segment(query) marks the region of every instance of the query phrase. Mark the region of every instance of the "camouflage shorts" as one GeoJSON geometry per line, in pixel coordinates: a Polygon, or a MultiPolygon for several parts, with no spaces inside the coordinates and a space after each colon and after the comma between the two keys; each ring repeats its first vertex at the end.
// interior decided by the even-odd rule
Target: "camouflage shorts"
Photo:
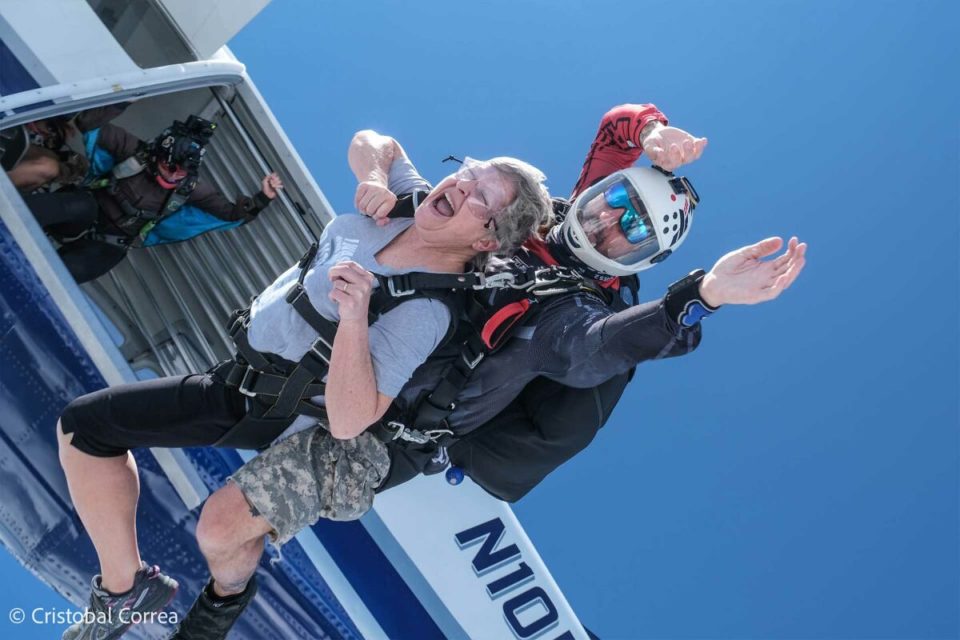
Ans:
{"type": "Polygon", "coordinates": [[[284,544],[300,530],[322,518],[334,520],[355,520],[371,508],[375,490],[387,475],[390,464],[386,446],[368,432],[349,440],[337,440],[321,424],[296,433],[274,445],[241,467],[230,479],[237,484],[252,507],[272,525],[271,537],[276,544],[284,544]]]}

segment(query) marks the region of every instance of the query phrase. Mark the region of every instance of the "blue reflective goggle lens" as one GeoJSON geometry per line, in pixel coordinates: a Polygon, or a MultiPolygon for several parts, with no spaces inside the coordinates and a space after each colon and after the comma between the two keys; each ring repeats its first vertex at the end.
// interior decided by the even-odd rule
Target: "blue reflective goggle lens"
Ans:
{"type": "Polygon", "coordinates": [[[619,220],[620,226],[630,244],[638,244],[652,235],[653,231],[646,223],[647,216],[636,209],[623,183],[617,183],[608,188],[604,194],[607,204],[612,207],[625,209],[619,220]]]}

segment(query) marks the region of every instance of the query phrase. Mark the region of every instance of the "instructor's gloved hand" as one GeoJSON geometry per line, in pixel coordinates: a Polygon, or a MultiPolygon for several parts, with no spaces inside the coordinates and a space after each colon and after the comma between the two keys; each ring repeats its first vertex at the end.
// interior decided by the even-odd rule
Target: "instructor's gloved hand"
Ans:
{"type": "Polygon", "coordinates": [[[368,180],[359,183],[357,189],[355,197],[355,205],[358,212],[371,217],[375,220],[378,226],[383,226],[389,222],[387,217],[397,203],[397,196],[390,191],[386,186],[375,180],[368,180]]]}
{"type": "Polygon", "coordinates": [[[772,260],[762,260],[778,251],[784,245],[780,237],[772,237],[724,255],[705,276],[700,285],[700,293],[703,300],[714,307],[726,304],[754,304],[771,300],[777,297],[794,282],[805,264],[806,243],[798,243],[797,237],[792,237],[784,254],[772,260]]]}
{"type": "Polygon", "coordinates": [[[367,323],[369,304],[372,290],[375,279],[374,275],[355,262],[351,261],[343,261],[330,268],[328,275],[333,284],[329,297],[339,305],[340,322],[357,320],[367,323]]]}
{"type": "Polygon", "coordinates": [[[708,142],[706,138],[698,138],[681,129],[659,123],[655,123],[645,130],[641,140],[642,147],[653,164],[671,172],[683,165],[699,159],[708,142]]]}

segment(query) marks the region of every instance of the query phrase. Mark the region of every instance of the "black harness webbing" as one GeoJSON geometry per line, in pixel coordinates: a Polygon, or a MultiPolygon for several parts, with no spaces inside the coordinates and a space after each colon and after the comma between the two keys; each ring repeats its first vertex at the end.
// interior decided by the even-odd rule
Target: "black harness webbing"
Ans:
{"type": "Polygon", "coordinates": [[[476,367],[487,357],[489,350],[480,338],[479,333],[475,332],[465,339],[458,356],[448,365],[436,387],[428,394],[424,396],[416,406],[411,422],[417,429],[424,430],[442,429],[453,434],[453,430],[448,426],[447,419],[456,408],[456,400],[471,378],[476,367]]]}
{"type": "MultiPolygon", "coordinates": [[[[375,322],[380,316],[413,296],[437,299],[451,307],[451,326],[443,342],[459,332],[462,340],[458,355],[447,367],[438,385],[420,401],[412,420],[383,420],[370,428],[382,440],[419,444],[436,444],[454,435],[445,420],[456,407],[455,401],[482,360],[499,347],[535,306],[531,302],[565,293],[593,291],[579,274],[569,269],[552,267],[503,272],[488,276],[482,273],[412,273],[390,276],[376,276],[380,285],[371,297],[369,323],[375,322]],[[452,300],[458,291],[512,288],[526,304],[519,313],[512,316],[506,330],[487,332],[484,328],[492,319],[490,312],[479,304],[454,306],[452,300]],[[463,333],[457,331],[461,309],[465,311],[468,323],[463,333]]],[[[237,348],[237,357],[217,365],[210,371],[251,399],[248,414],[222,437],[217,446],[235,446],[253,441],[267,445],[278,436],[301,414],[325,419],[325,409],[311,403],[308,399],[324,393],[323,379],[328,371],[338,324],[320,315],[311,302],[304,286],[304,279],[316,255],[318,246],[314,244],[298,263],[300,271],[297,281],[286,296],[286,300],[319,336],[298,363],[291,362],[272,354],[259,352],[250,345],[248,337],[249,309],[235,312],[227,329],[237,348]]]]}
{"type": "Polygon", "coordinates": [[[328,370],[336,324],[320,315],[310,302],[303,285],[304,278],[317,252],[317,244],[313,244],[299,262],[300,273],[286,300],[317,333],[318,337],[300,360],[296,364],[272,354],[259,352],[250,345],[247,333],[249,325],[249,309],[235,312],[227,329],[238,351],[235,358],[219,364],[210,371],[251,399],[247,415],[224,435],[216,445],[227,446],[259,439],[265,446],[286,429],[299,414],[324,419],[326,414],[324,409],[309,402],[309,398],[324,394],[325,385],[321,382],[328,370]]]}
{"type": "Polygon", "coordinates": [[[503,271],[490,275],[479,272],[473,272],[457,274],[416,272],[390,276],[378,276],[381,284],[392,297],[403,297],[417,292],[438,289],[472,290],[479,291],[489,289],[510,289],[526,291],[537,297],[547,297],[560,293],[567,293],[574,282],[578,285],[583,282],[583,277],[569,268],[558,266],[549,266],[533,269],[503,271]]]}
{"type": "Polygon", "coordinates": [[[512,335],[542,308],[540,303],[564,294],[589,293],[605,299],[604,293],[577,273],[560,267],[547,267],[528,271],[532,276],[523,279],[521,289],[524,295],[506,305],[499,305],[493,311],[475,302],[468,310],[473,330],[465,336],[457,356],[447,366],[438,384],[429,393],[422,395],[406,417],[407,422],[420,431],[444,432],[451,435],[437,444],[448,445],[459,437],[447,420],[456,408],[456,400],[468,383],[479,364],[505,344],[512,335]],[[512,314],[502,314],[510,307],[514,307],[512,314]]]}
{"type": "MultiPolygon", "coordinates": [[[[301,359],[295,363],[269,353],[260,352],[251,346],[248,337],[249,309],[234,312],[227,329],[237,349],[235,358],[219,364],[210,371],[226,383],[250,398],[248,414],[219,440],[217,446],[238,446],[242,443],[261,442],[264,447],[282,433],[299,415],[326,418],[325,409],[310,402],[310,398],[324,394],[325,386],[322,382],[328,371],[338,324],[322,316],[311,302],[304,286],[304,279],[319,249],[316,242],[300,260],[298,279],[284,299],[318,335],[301,359]]],[[[390,285],[391,277],[377,276],[380,284],[371,297],[368,322],[372,324],[383,314],[414,296],[439,300],[451,308],[451,325],[444,341],[456,331],[462,306],[456,290],[467,288],[466,282],[473,282],[469,274],[412,274],[431,277],[417,283],[419,290],[395,294],[390,285]]],[[[431,437],[399,425],[393,429],[381,430],[381,438],[386,440],[401,439],[415,443],[431,437]]]]}

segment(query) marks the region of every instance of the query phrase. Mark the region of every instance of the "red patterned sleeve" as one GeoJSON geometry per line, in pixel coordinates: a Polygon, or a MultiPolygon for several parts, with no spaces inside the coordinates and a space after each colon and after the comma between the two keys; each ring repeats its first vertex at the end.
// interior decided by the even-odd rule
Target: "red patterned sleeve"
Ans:
{"type": "Polygon", "coordinates": [[[640,133],[649,122],[658,121],[667,124],[667,117],[652,104],[625,104],[613,108],[603,116],[595,139],[584,162],[580,175],[571,195],[571,200],[585,189],[613,172],[633,166],[641,154],[640,133]]]}

